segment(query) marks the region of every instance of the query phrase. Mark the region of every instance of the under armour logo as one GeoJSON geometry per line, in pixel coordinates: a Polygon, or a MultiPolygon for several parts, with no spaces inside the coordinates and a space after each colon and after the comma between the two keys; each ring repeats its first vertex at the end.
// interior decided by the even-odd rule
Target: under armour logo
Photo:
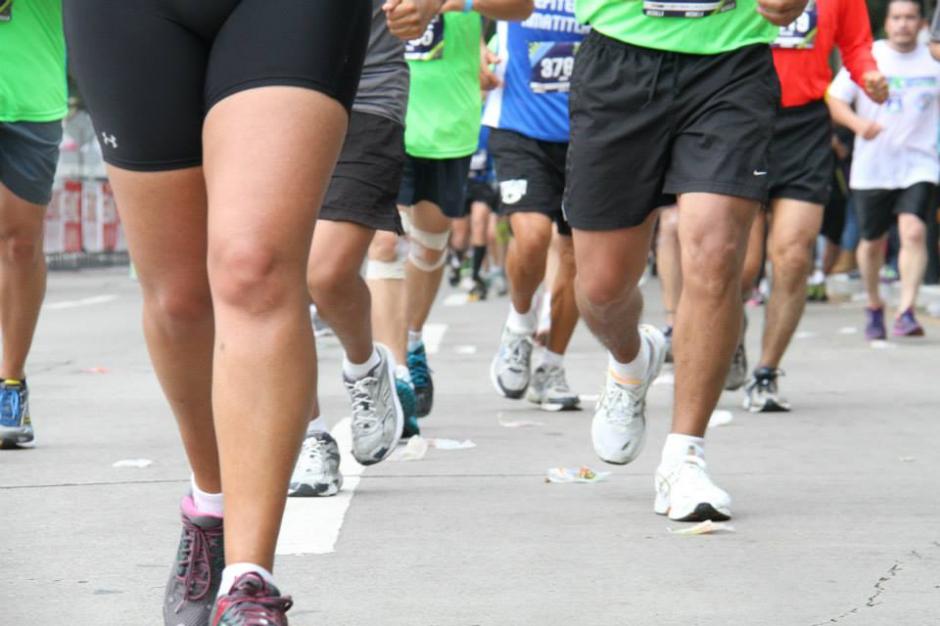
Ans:
{"type": "Polygon", "coordinates": [[[102,131],[101,135],[103,144],[108,145],[115,149],[118,148],[118,144],[117,139],[115,135],[110,135],[102,131]]]}

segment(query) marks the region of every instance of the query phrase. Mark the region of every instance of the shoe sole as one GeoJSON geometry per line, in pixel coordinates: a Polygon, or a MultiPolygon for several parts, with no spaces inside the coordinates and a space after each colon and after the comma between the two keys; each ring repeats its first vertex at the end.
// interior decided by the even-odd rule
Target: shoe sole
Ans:
{"type": "Polygon", "coordinates": [[[401,439],[404,428],[404,414],[395,386],[395,364],[390,351],[386,346],[376,343],[376,349],[382,352],[390,382],[391,394],[395,410],[396,424],[396,435],[393,443],[380,451],[379,457],[364,460],[357,457],[354,452],[353,456],[362,466],[374,465],[386,460],[394,451],[398,443],[401,439]]]}
{"type": "Polygon", "coordinates": [[[311,485],[305,483],[301,483],[297,486],[291,485],[288,493],[288,497],[308,498],[311,497],[331,497],[337,495],[342,488],[343,481],[341,476],[335,487],[331,485],[319,490],[311,485]]]}
{"type": "Polygon", "coordinates": [[[0,428],[0,449],[14,449],[24,444],[28,444],[34,442],[34,435],[30,432],[24,432],[24,430],[19,428],[0,428]]]}
{"type": "Polygon", "coordinates": [[[730,511],[725,511],[715,508],[709,503],[699,503],[691,513],[680,518],[673,517],[670,510],[660,514],[668,516],[670,520],[680,522],[698,522],[711,521],[720,522],[727,521],[731,519],[730,511]]]}

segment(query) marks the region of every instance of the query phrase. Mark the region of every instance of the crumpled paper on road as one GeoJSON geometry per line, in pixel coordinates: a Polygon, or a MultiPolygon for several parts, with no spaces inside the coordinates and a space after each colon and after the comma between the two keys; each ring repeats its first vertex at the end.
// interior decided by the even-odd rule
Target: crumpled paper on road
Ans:
{"type": "Polygon", "coordinates": [[[409,439],[407,445],[396,450],[391,456],[391,460],[398,461],[415,461],[424,458],[431,447],[441,450],[462,450],[475,448],[476,444],[469,440],[460,441],[449,439],[440,439],[434,438],[426,439],[419,436],[414,436],[409,439]]]}
{"type": "Polygon", "coordinates": [[[130,459],[120,460],[113,463],[112,467],[117,468],[129,468],[142,469],[148,467],[153,464],[153,461],[149,459],[142,459],[130,459]]]}
{"type": "Polygon", "coordinates": [[[610,474],[610,472],[596,472],[587,466],[583,466],[579,468],[565,468],[561,467],[548,469],[545,478],[545,483],[596,483],[605,480],[610,474]]]}

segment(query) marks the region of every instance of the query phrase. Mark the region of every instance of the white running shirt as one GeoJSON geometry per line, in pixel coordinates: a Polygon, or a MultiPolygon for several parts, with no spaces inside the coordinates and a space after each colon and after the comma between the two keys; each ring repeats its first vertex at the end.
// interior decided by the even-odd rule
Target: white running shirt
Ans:
{"type": "Polygon", "coordinates": [[[861,117],[878,122],[884,129],[872,141],[856,136],[850,183],[851,189],[904,189],[922,181],[937,184],[940,179],[940,158],[938,154],[938,134],[940,130],[940,64],[932,58],[926,45],[919,44],[911,53],[901,53],[891,48],[885,40],[874,42],[872,51],[880,70],[887,78],[890,90],[889,100],[882,105],[875,104],[851,79],[845,67],[839,72],[829,89],[829,95],[842,101],[855,104],[857,112],[861,117]]]}

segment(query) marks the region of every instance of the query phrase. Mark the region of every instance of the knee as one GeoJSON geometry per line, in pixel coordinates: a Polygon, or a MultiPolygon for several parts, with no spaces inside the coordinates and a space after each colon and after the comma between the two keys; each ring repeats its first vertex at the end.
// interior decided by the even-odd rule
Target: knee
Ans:
{"type": "Polygon", "coordinates": [[[179,325],[188,325],[201,323],[212,319],[213,313],[213,308],[208,286],[204,284],[200,285],[172,284],[159,288],[145,290],[145,300],[148,313],[157,318],[164,324],[179,325]]]}
{"type": "Polygon", "coordinates": [[[6,233],[2,238],[3,248],[3,257],[5,262],[14,265],[23,266],[35,264],[43,255],[41,235],[33,235],[17,232],[6,233]]]}
{"type": "Polygon", "coordinates": [[[722,299],[732,292],[738,294],[741,288],[738,272],[741,264],[739,259],[740,251],[733,242],[704,240],[687,246],[686,262],[683,267],[683,294],[711,299],[722,299]]]}
{"type": "Polygon", "coordinates": [[[901,228],[899,233],[902,245],[907,246],[912,248],[917,247],[926,247],[926,226],[918,220],[916,221],[910,221],[901,228]]]}
{"type": "Polygon", "coordinates": [[[588,274],[578,273],[575,282],[580,301],[591,308],[603,310],[623,300],[627,290],[623,280],[615,273],[607,271],[601,271],[588,274]]]}
{"type": "MultiPolygon", "coordinates": [[[[236,241],[222,244],[210,254],[209,277],[214,301],[254,314],[264,313],[279,307],[287,301],[291,291],[290,279],[294,276],[294,271],[289,271],[284,260],[274,246],[252,242],[248,243],[236,241]]],[[[300,280],[297,286],[302,288],[303,278],[299,276],[300,280]]]]}
{"type": "Polygon", "coordinates": [[[528,268],[533,268],[545,259],[550,245],[550,234],[546,237],[541,237],[533,233],[517,233],[513,237],[513,244],[516,254],[526,261],[522,264],[528,268]]]}
{"type": "Polygon", "coordinates": [[[307,283],[309,293],[314,302],[321,307],[342,298],[343,295],[355,281],[360,280],[360,268],[343,268],[331,263],[322,263],[315,267],[308,268],[307,283]]]}
{"type": "Polygon", "coordinates": [[[772,258],[774,274],[778,276],[790,276],[802,278],[811,271],[813,258],[812,249],[812,243],[805,240],[794,240],[785,243],[775,249],[772,258]]]}

